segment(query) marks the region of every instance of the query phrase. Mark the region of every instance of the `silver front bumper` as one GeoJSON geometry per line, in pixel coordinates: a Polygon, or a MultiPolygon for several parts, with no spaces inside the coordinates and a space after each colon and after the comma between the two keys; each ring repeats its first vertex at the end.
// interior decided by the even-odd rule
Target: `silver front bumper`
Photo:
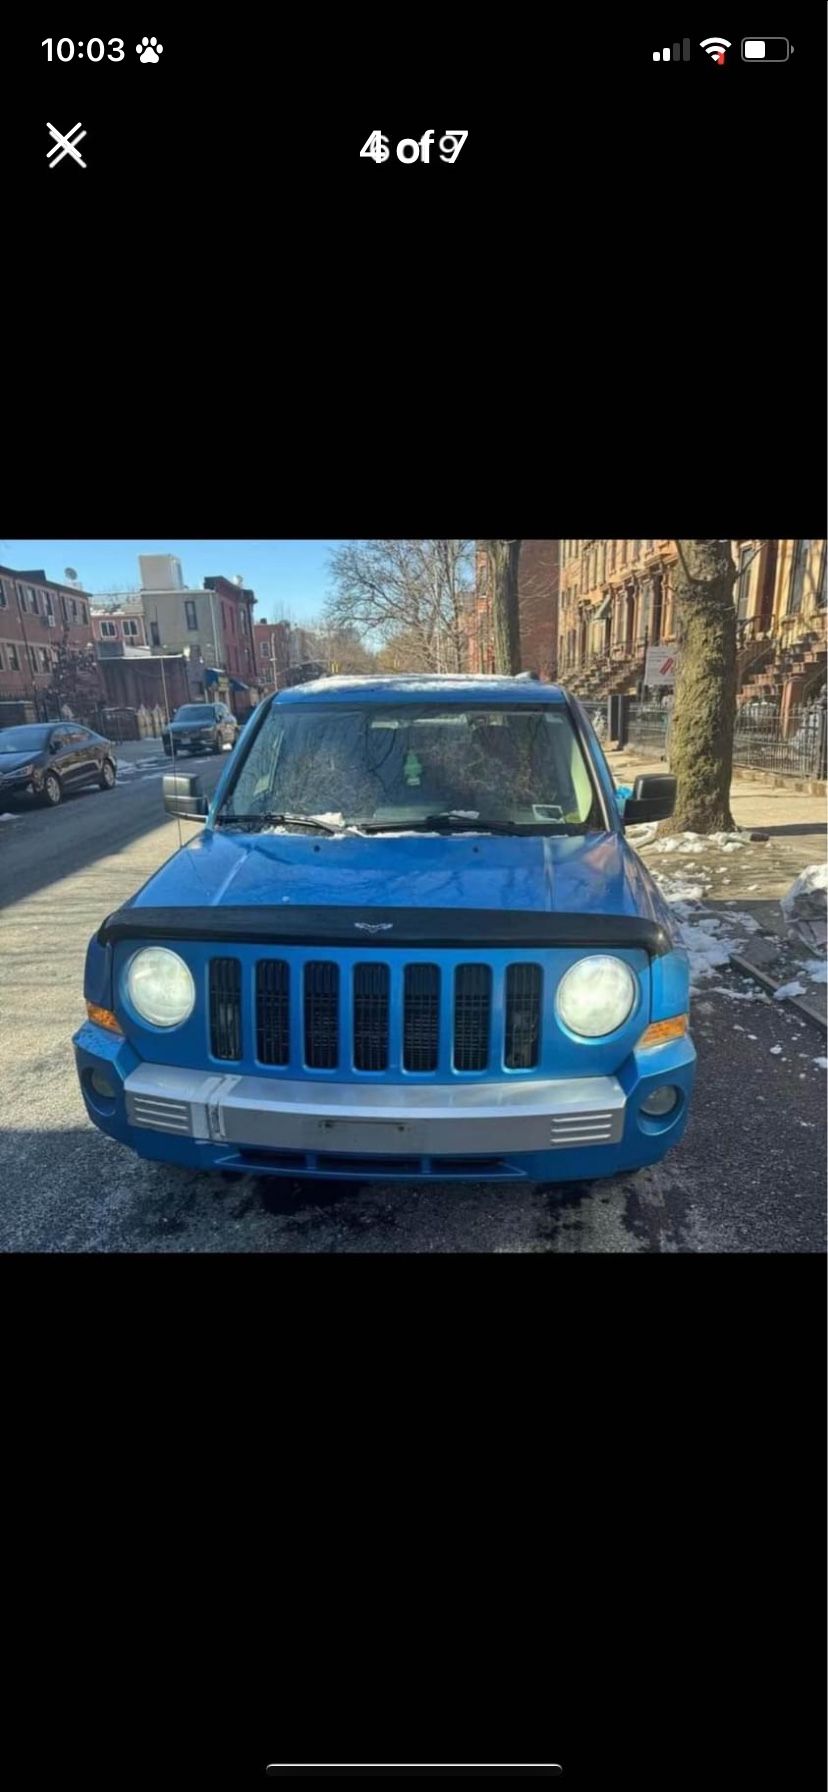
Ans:
{"type": "Polygon", "coordinates": [[[127,1076],[125,1087],[128,1118],[133,1126],[218,1144],[366,1155],[497,1155],[620,1141],[624,1128],[625,1094],[614,1076],[588,1078],[427,1086],[420,1084],[357,1085],[206,1073],[146,1064],[127,1076]]]}

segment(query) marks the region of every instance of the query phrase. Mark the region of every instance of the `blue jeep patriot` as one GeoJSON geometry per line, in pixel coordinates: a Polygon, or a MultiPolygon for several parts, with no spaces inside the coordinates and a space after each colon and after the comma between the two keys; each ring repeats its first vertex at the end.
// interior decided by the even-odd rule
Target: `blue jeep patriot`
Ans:
{"type": "Polygon", "coordinates": [[[256,708],[209,804],[195,776],[164,777],[166,811],[201,822],[200,830],[127,904],[106,918],[88,948],[85,983],[88,1019],[73,1039],[81,1088],[90,1120],[144,1157],[205,1169],[319,1177],[572,1180],[629,1171],[658,1160],[683,1135],[694,1078],[687,956],[676,943],[670,910],[625,835],[625,824],[670,815],[676,790],[672,777],[638,778],[631,798],[621,799],[585,711],[565,690],[522,676],[326,678],[277,694],[256,708]]]}

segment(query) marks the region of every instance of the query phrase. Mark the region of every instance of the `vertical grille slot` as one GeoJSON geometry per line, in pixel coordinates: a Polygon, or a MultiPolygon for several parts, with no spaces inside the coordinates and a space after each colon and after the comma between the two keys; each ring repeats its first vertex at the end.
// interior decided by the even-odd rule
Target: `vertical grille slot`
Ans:
{"type": "Polygon", "coordinates": [[[435,1071],[438,1060],[440,975],[438,966],[431,964],[409,964],[404,969],[404,1011],[403,1064],[406,1070],[418,1072],[435,1071]]]}
{"type": "Polygon", "coordinates": [[[468,964],[458,966],[455,973],[454,1002],[454,1068],[461,1071],[476,1071],[485,1069],[488,1065],[492,979],[490,967],[484,965],[468,964]]]}
{"type": "Polygon", "coordinates": [[[210,961],[209,983],[210,1005],[211,1050],[213,1057],[225,1060],[237,1060],[241,1058],[241,963],[233,958],[215,958],[210,961]]]}
{"type": "Polygon", "coordinates": [[[507,968],[506,993],[505,1064],[507,1068],[516,1069],[530,1068],[538,1065],[540,1046],[541,984],[541,967],[533,964],[512,964],[507,968]]]}
{"type": "Polygon", "coordinates": [[[273,1065],[286,1065],[289,1061],[289,1023],[290,1019],[289,968],[285,961],[264,960],[257,963],[256,978],[257,1056],[260,1062],[273,1065]]]}
{"type": "Polygon", "coordinates": [[[305,1060],[308,1067],[324,1069],[336,1068],[338,1061],[339,966],[335,963],[327,961],[313,961],[306,964],[304,978],[304,1018],[305,1060]]]}
{"type": "Polygon", "coordinates": [[[357,964],[354,969],[353,1058],[355,1069],[366,1071],[380,1071],[387,1069],[389,1042],[389,989],[390,975],[388,966],[380,963],[357,964]]]}

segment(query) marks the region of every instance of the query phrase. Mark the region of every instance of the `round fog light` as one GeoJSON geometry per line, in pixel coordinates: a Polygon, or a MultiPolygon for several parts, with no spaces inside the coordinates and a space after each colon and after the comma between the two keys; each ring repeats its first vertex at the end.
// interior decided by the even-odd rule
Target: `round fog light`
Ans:
{"type": "Polygon", "coordinates": [[[674,1086],[662,1085],[654,1090],[641,1104],[641,1111],[651,1116],[663,1116],[671,1112],[677,1104],[679,1099],[679,1092],[674,1086]]]}
{"type": "Polygon", "coordinates": [[[94,1070],[90,1077],[90,1083],[93,1090],[104,1099],[115,1099],[116,1091],[109,1077],[99,1070],[94,1070]]]}

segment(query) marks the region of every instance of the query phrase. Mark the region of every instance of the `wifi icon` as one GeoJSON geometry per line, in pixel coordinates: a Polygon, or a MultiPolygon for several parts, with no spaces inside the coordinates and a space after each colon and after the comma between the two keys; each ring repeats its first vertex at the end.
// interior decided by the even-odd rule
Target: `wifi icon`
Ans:
{"type": "Polygon", "coordinates": [[[722,37],[710,37],[700,42],[700,47],[708,52],[711,58],[721,66],[725,65],[725,53],[731,46],[730,42],[722,37]]]}

